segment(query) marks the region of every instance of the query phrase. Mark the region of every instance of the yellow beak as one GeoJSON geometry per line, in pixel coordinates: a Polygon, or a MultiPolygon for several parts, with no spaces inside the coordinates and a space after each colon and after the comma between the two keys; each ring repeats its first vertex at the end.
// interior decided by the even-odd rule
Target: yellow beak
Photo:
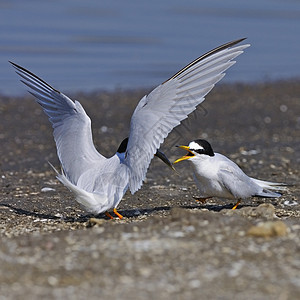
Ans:
{"type": "Polygon", "coordinates": [[[187,151],[188,151],[188,154],[191,153],[189,154],[193,154],[191,155],[185,155],[175,161],[174,162],[173,164],[177,163],[181,161],[186,160],[194,156],[195,156],[192,152],[188,146],[178,146],[178,147],[187,151]]]}

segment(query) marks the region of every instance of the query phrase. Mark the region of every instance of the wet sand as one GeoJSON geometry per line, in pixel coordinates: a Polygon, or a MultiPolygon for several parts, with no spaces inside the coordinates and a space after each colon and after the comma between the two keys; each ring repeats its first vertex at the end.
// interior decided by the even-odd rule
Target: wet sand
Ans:
{"type": "MultiPolygon", "coordinates": [[[[300,80],[251,85],[239,84],[217,86],[193,115],[170,134],[161,148],[172,161],[184,154],[174,145],[185,144],[196,138],[205,138],[211,143],[215,151],[225,154],[237,163],[249,176],[291,185],[281,198],[274,199],[256,198],[243,201],[236,211],[231,211],[234,201],[213,198],[204,203],[196,202],[197,192],[188,163],[184,162],[177,165],[178,175],[163,165],[158,159],[154,158],[147,174],[147,180],[140,191],[133,195],[128,192],[119,205],[119,212],[125,216],[122,220],[109,220],[104,216],[98,216],[97,220],[84,212],[74,200],[72,194],[55,179],[55,175],[47,161],[59,167],[50,124],[40,108],[30,96],[22,98],[0,98],[0,140],[1,144],[0,183],[0,265],[0,299],[40,299],[84,298],[167,299],[297,299],[300,291],[300,208],[299,204],[300,100],[300,80]]],[[[130,116],[139,100],[148,90],[69,95],[73,99],[79,100],[92,120],[94,139],[97,149],[106,156],[113,155],[121,142],[128,134],[130,116]]]]}

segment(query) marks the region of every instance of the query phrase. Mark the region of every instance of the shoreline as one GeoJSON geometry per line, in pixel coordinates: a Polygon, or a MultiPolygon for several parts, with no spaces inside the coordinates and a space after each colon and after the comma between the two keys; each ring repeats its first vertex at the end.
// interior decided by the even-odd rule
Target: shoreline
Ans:
{"type": "MultiPolygon", "coordinates": [[[[103,93],[107,94],[130,93],[134,93],[139,91],[143,91],[148,93],[154,89],[158,85],[161,83],[157,82],[157,85],[151,86],[121,87],[117,86],[108,89],[102,88],[96,88],[85,91],[83,90],[77,90],[77,91],[66,89],[60,89],[60,91],[71,98],[75,96],[81,95],[88,96],[96,94],[103,94],[103,93]]],[[[216,84],[213,90],[218,89],[218,87],[227,86],[259,86],[270,85],[294,83],[298,84],[300,81],[300,77],[296,76],[292,77],[272,79],[266,78],[262,80],[244,81],[235,81],[231,82],[231,81],[222,80],[216,84]]],[[[1,93],[0,89],[0,99],[27,98],[28,94],[26,87],[22,86],[16,77],[16,83],[20,88],[20,93],[14,94],[1,93]]],[[[225,76],[225,80],[226,79],[230,74],[225,76]]]]}

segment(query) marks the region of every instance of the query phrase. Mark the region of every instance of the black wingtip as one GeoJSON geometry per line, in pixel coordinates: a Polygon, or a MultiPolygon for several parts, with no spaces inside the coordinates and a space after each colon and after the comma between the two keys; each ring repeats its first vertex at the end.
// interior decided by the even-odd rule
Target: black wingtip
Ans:
{"type": "Polygon", "coordinates": [[[8,62],[15,68],[17,69],[20,68],[18,69],[26,70],[17,64],[9,60],[8,62]]]}
{"type": "Polygon", "coordinates": [[[161,84],[164,84],[169,81],[177,77],[185,71],[200,61],[208,57],[209,56],[228,48],[229,48],[245,40],[247,38],[239,38],[241,39],[234,40],[230,42],[223,44],[207,52],[193,61],[189,64],[187,65],[175,74],[161,84]]]}
{"type": "MultiPolygon", "coordinates": [[[[20,77],[21,75],[17,72],[23,72],[28,74],[37,80],[41,82],[47,86],[54,91],[60,94],[61,94],[61,92],[53,87],[45,81],[30,71],[19,65],[9,60],[8,62],[17,70],[16,72],[20,77]]],[[[26,83],[22,81],[23,80],[20,80],[24,83],[26,83]]]]}
{"type": "Polygon", "coordinates": [[[238,39],[231,42],[229,43],[235,43],[233,42],[239,43],[247,39],[247,37],[243,37],[243,38],[238,39]]]}

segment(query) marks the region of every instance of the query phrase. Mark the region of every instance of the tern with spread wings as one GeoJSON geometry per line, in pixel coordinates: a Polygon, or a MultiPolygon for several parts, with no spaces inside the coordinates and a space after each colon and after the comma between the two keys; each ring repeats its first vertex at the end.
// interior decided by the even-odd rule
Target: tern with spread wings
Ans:
{"type": "Polygon", "coordinates": [[[81,204],[86,211],[95,214],[104,212],[111,217],[108,211],[112,208],[117,217],[122,218],[116,209],[128,187],[133,195],[141,187],[150,163],[162,143],[173,128],[177,126],[204,101],[204,97],[209,93],[216,83],[224,77],[225,71],[235,63],[234,59],[241,54],[250,44],[236,45],[244,40],[243,38],[220,46],[206,53],[189,64],[170,78],[158,86],[149,94],[143,97],[139,102],[131,118],[129,137],[122,142],[116,154],[109,158],[105,157],[98,152],[93,144],[91,126],[91,121],[80,103],[72,100],[26,69],[12,62],[11,63],[21,77],[21,81],[30,88],[30,93],[35,96],[49,118],[53,128],[53,133],[58,155],[62,168],[62,173],[57,173],[57,178],[70,190],[75,194],[76,201],[81,204]]]}

